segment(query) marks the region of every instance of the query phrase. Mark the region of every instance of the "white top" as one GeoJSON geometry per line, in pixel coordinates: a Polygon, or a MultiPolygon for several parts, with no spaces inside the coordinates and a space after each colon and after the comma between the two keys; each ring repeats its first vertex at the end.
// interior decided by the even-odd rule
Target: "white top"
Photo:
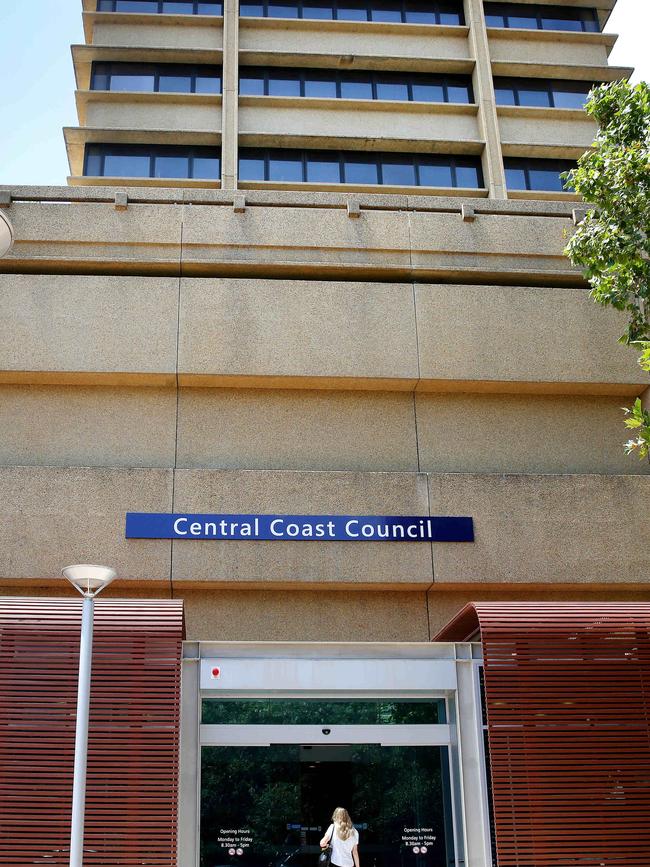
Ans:
{"type": "Polygon", "coordinates": [[[357,829],[353,828],[351,835],[345,840],[340,839],[334,831],[334,824],[331,824],[327,832],[332,850],[331,863],[337,867],[353,867],[354,863],[352,853],[353,847],[359,843],[359,835],[357,829]]]}

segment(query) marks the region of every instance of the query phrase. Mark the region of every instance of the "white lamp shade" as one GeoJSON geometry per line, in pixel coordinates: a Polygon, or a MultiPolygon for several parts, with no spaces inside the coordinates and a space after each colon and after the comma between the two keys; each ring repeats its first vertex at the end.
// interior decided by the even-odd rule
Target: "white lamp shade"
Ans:
{"type": "Polygon", "coordinates": [[[0,209],[0,258],[7,254],[13,245],[14,235],[12,226],[7,216],[0,209]]]}
{"type": "Polygon", "coordinates": [[[82,564],[65,567],[62,571],[62,575],[73,584],[79,592],[86,596],[96,596],[116,578],[116,572],[111,568],[99,565],[82,564]]]}

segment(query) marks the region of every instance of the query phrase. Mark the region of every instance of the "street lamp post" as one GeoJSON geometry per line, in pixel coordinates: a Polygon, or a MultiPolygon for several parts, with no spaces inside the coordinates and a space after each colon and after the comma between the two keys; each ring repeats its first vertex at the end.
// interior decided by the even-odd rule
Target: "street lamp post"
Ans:
{"type": "Polygon", "coordinates": [[[80,647],[75,742],[70,849],[70,867],[83,867],[83,849],[88,736],[93,634],[94,598],[115,579],[116,575],[115,570],[101,566],[84,564],[66,567],[61,573],[83,595],[83,602],[80,647]]]}

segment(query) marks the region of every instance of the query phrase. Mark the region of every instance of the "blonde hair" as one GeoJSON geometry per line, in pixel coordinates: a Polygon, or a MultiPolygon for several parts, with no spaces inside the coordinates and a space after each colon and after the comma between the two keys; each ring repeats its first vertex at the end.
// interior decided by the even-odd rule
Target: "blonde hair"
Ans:
{"type": "Polygon", "coordinates": [[[340,839],[347,840],[352,834],[354,827],[350,816],[345,808],[337,807],[334,811],[332,817],[332,821],[334,824],[334,831],[340,839]]]}

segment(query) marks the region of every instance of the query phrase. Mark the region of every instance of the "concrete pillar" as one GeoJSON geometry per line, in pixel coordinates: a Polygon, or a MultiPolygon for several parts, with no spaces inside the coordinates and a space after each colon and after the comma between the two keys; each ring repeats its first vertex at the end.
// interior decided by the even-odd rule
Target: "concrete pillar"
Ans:
{"type": "Polygon", "coordinates": [[[222,120],[222,189],[237,190],[238,138],[238,89],[239,67],[239,0],[224,0],[223,54],[222,120]]]}
{"type": "Polygon", "coordinates": [[[469,26],[469,43],[471,54],[475,61],[473,84],[475,99],[479,107],[479,128],[485,143],[485,150],[483,156],[483,171],[490,198],[506,199],[507,195],[497,112],[496,107],[488,40],[483,9],[483,0],[465,0],[465,9],[466,21],[469,26]]]}

